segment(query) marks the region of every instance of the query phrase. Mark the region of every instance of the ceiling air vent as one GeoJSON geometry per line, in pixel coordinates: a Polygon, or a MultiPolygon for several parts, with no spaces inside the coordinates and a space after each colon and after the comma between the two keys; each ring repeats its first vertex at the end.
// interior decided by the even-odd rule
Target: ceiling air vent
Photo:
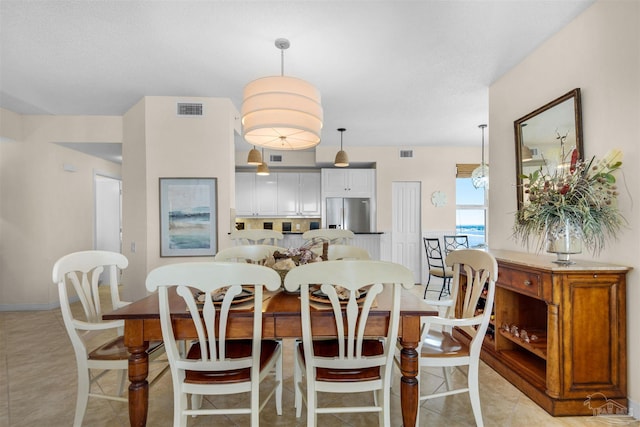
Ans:
{"type": "Polygon", "coordinates": [[[413,150],[400,150],[400,158],[413,158],[413,150]]]}
{"type": "Polygon", "coordinates": [[[270,161],[271,163],[278,162],[282,162],[282,155],[276,154],[270,154],[270,161]]]}
{"type": "Polygon", "coordinates": [[[203,104],[199,103],[177,103],[177,116],[203,116],[203,104]]]}

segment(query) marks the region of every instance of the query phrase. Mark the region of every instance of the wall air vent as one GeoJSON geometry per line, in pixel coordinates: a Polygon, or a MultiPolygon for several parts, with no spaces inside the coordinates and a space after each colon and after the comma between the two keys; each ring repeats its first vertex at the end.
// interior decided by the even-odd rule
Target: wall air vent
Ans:
{"type": "Polygon", "coordinates": [[[278,154],[270,154],[270,163],[279,162],[283,162],[282,155],[278,154]]]}
{"type": "Polygon", "coordinates": [[[203,116],[203,103],[177,103],[177,116],[203,116]]]}
{"type": "Polygon", "coordinates": [[[400,158],[413,158],[413,150],[400,150],[400,158]]]}

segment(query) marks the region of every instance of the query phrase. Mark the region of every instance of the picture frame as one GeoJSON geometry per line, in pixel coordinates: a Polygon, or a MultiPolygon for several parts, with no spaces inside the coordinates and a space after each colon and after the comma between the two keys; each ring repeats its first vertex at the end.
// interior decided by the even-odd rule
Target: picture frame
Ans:
{"type": "Polygon", "coordinates": [[[217,253],[217,178],[159,178],[160,204],[160,257],[213,256],[217,253]]]}

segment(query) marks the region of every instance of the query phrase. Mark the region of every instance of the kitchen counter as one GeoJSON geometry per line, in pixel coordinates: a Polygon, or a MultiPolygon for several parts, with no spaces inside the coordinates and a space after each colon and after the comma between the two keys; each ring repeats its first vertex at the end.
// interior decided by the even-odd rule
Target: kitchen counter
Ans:
{"type": "MultiPolygon", "coordinates": [[[[384,232],[354,232],[355,235],[377,235],[384,234],[384,232]]],[[[289,232],[283,231],[282,234],[285,235],[301,235],[305,233],[296,231],[294,232],[289,232]]]]}

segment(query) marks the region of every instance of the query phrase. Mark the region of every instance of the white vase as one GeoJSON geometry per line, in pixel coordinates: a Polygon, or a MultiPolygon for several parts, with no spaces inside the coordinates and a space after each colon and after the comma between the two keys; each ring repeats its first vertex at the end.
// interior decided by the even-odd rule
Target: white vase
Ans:
{"type": "Polygon", "coordinates": [[[561,264],[572,264],[575,262],[570,260],[570,254],[582,253],[582,244],[583,236],[580,227],[570,220],[567,219],[563,222],[558,222],[549,225],[547,229],[547,252],[557,254],[557,259],[553,262],[561,264]]]}

